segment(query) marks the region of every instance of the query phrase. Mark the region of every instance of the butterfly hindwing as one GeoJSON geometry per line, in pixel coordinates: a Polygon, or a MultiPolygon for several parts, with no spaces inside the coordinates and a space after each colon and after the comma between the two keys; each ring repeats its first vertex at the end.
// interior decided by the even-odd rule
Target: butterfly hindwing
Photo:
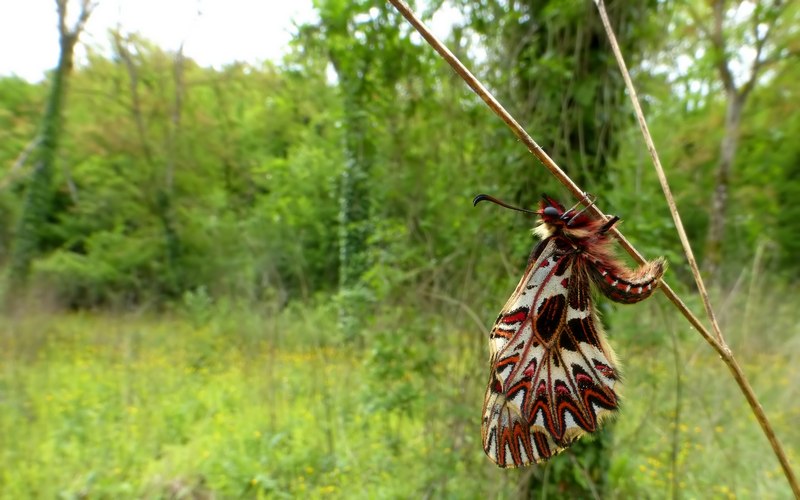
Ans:
{"type": "Polygon", "coordinates": [[[596,326],[589,289],[589,277],[575,254],[559,252],[555,241],[545,241],[538,258],[531,264],[497,320],[491,334],[492,357],[491,376],[484,407],[483,426],[484,449],[491,459],[503,467],[518,467],[542,461],[561,451],[582,434],[595,431],[600,420],[617,409],[615,357],[596,326]]]}

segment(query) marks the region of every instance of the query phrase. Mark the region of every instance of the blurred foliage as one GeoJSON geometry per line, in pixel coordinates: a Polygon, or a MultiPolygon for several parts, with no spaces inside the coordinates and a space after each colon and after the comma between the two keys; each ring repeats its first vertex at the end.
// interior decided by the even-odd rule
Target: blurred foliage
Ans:
{"type": "MultiPolygon", "coordinates": [[[[202,286],[213,296],[234,296],[255,301],[274,296],[283,303],[339,288],[342,283],[342,222],[346,207],[359,207],[359,253],[352,293],[367,298],[360,316],[384,301],[404,301],[410,289],[443,294],[477,303],[506,289],[497,280],[519,271],[531,242],[523,230],[531,220],[487,209],[473,210],[467,201],[481,190],[530,207],[542,191],[559,192],[549,177],[433,53],[420,44],[389,7],[321,1],[322,24],[300,28],[293,50],[280,65],[235,64],[219,69],[202,68],[178,54],[169,53],[136,36],[117,35],[116,52],[110,59],[90,51],[88,63],[73,74],[51,207],[33,269],[33,282],[68,307],[165,305],[202,286]],[[354,172],[361,181],[343,192],[354,172]],[[479,234],[472,246],[462,242],[479,234]]],[[[454,50],[464,59],[478,58],[478,71],[553,156],[599,198],[598,204],[626,220],[626,232],[648,255],[667,254],[679,279],[687,279],[671,224],[641,140],[629,113],[612,60],[605,50],[590,6],[579,3],[528,6],[491,2],[481,6],[457,4],[465,15],[453,31],[454,50]],[[573,42],[574,26],[588,34],[573,42]],[[532,20],[545,23],[549,31],[538,30],[532,20]],[[578,41],[578,54],[567,56],[578,41]]],[[[716,76],[708,65],[669,67],[692,43],[657,43],[670,30],[686,35],[680,8],[648,10],[643,5],[630,11],[609,6],[638,49],[628,49],[654,134],[691,238],[700,242],[707,228],[724,101],[712,92],[716,76]]],[[[782,65],[760,80],[746,109],[731,196],[734,201],[726,245],[726,283],[734,282],[742,265],[753,260],[759,245],[766,245],[765,263],[772,269],[795,269],[798,225],[792,210],[799,152],[792,139],[799,130],[794,66],[782,65]]],[[[24,153],[34,141],[48,86],[9,78],[0,80],[1,161],[9,167],[0,185],[0,262],[7,265],[32,168],[24,153]]]]}
{"type": "MultiPolygon", "coordinates": [[[[663,298],[616,310],[612,338],[625,368],[624,406],[607,445],[605,477],[590,477],[570,465],[588,452],[583,441],[542,467],[503,471],[488,461],[481,450],[478,415],[486,376],[484,336],[464,314],[443,323],[441,315],[400,310],[376,318],[375,342],[368,351],[341,346],[335,307],[324,301],[256,312],[247,304],[211,300],[198,290],[170,314],[40,313],[4,319],[0,328],[0,436],[27,435],[26,439],[0,440],[0,498],[110,497],[119,498],[203,497],[288,498],[304,497],[365,498],[388,497],[525,498],[531,474],[557,489],[554,479],[565,468],[575,471],[574,481],[591,489],[603,485],[606,498],[759,498],[780,499],[792,496],[774,456],[727,371],[689,328],[671,320],[672,310],[663,298]]],[[[797,295],[797,288],[763,287],[730,295],[720,317],[734,351],[746,353],[742,364],[794,462],[800,445],[796,400],[800,386],[800,332],[792,307],[783,297],[797,295]],[[774,311],[770,318],[756,313],[761,310],[774,311]]]]}
{"type": "MultiPolygon", "coordinates": [[[[4,285],[5,298],[28,297],[1,318],[0,431],[37,436],[35,441],[0,444],[0,489],[15,497],[235,495],[248,497],[343,496],[356,484],[369,496],[525,497],[533,483],[549,494],[602,491],[610,497],[738,495],[775,499],[787,495],[766,445],[722,369],[671,313],[654,304],[615,309],[601,304],[627,372],[624,415],[596,446],[582,444],[543,467],[520,471],[497,471],[482,456],[478,426],[485,371],[485,330],[517,281],[532,245],[531,218],[469,203],[481,191],[530,207],[544,191],[571,202],[488,109],[387,4],[319,0],[319,23],[300,27],[284,61],[205,68],[134,35],[115,33],[110,57],[93,50],[71,77],[49,207],[27,291],[4,285]],[[340,321],[342,308],[353,306],[354,323],[340,321]],[[343,268],[351,243],[359,258],[343,268]],[[747,457],[731,464],[729,452],[747,457]]],[[[498,2],[429,2],[426,20],[443,5],[460,13],[448,43],[522,121],[534,138],[593,195],[604,210],[623,217],[622,230],[646,256],[666,255],[670,263],[669,281],[683,291],[692,283],[667,209],[590,2],[498,2]]],[[[747,366],[784,436],[797,446],[791,403],[796,396],[796,314],[792,307],[798,275],[800,160],[797,65],[783,64],[762,75],[745,109],[734,175],[722,281],[715,291],[720,316],[753,360],[747,366]]],[[[707,230],[725,103],[709,58],[693,57],[699,35],[690,28],[687,2],[608,3],[691,241],[702,241],[707,230]]],[[[30,159],[50,85],[2,77],[0,91],[0,265],[6,274],[32,170],[30,159]]],[[[797,53],[797,34],[787,28],[778,40],[797,53]]]]}

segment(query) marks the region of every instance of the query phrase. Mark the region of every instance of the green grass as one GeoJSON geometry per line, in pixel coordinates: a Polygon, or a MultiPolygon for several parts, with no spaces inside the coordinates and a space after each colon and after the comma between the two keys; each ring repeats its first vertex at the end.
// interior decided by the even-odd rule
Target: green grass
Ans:
{"type": "MultiPolygon", "coordinates": [[[[479,418],[486,367],[484,336],[474,327],[463,327],[398,309],[372,321],[372,335],[362,347],[340,342],[331,308],[291,308],[280,313],[264,314],[216,307],[208,314],[150,316],[97,314],[39,314],[0,318],[0,497],[9,498],[230,497],[261,498],[399,498],[403,497],[512,498],[525,486],[526,471],[501,471],[484,459],[480,444],[479,418]]],[[[723,365],[659,298],[650,304],[620,308],[606,315],[612,322],[612,342],[623,360],[626,377],[623,413],[614,425],[608,495],[612,497],[664,498],[677,488],[683,498],[787,498],[791,495],[768,444],[723,365]]],[[[734,348],[795,464],[799,443],[800,332],[791,307],[773,309],[772,322],[748,309],[749,325],[742,324],[743,307],[731,306],[724,320],[734,348]]],[[[569,460],[567,453],[553,460],[569,460]]]]}
{"type": "MultiPolygon", "coordinates": [[[[460,484],[457,471],[464,475],[463,453],[472,455],[471,467],[481,466],[489,473],[496,472],[482,462],[477,432],[465,440],[458,455],[444,439],[447,422],[432,422],[416,410],[422,403],[400,404],[382,395],[372,398],[364,350],[318,345],[317,318],[289,317],[279,323],[260,317],[258,322],[216,320],[201,326],[184,319],[79,314],[8,320],[3,329],[0,428],[0,490],[5,498],[168,496],[177,491],[248,497],[340,496],[385,497],[429,490],[459,496],[474,494],[475,481],[468,485],[460,484]],[[309,343],[302,348],[303,341],[296,336],[307,336],[309,343]],[[259,324],[262,336],[249,329],[259,324]]],[[[386,384],[398,393],[417,391],[409,378],[386,384]]],[[[487,482],[484,490],[495,491],[496,485],[487,482]]],[[[430,406],[440,412],[442,403],[430,406]]]]}

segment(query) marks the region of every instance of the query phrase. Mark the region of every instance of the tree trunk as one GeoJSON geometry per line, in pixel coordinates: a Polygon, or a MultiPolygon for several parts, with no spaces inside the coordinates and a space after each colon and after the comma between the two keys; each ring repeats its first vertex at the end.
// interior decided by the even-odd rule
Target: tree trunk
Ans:
{"type": "Polygon", "coordinates": [[[63,122],[62,111],[69,76],[73,66],[74,47],[78,39],[78,32],[61,33],[59,61],[52,77],[52,84],[41,126],[41,137],[34,157],[35,165],[28,186],[11,256],[10,275],[12,287],[24,285],[29,274],[32,261],[40,251],[44,232],[51,209],[53,179],[63,122]]]}
{"type": "Polygon", "coordinates": [[[161,287],[160,292],[168,296],[177,296],[181,291],[184,276],[181,268],[182,242],[175,220],[173,204],[174,187],[176,170],[179,162],[183,106],[185,86],[184,81],[184,64],[183,45],[178,51],[173,61],[173,75],[174,89],[168,128],[162,147],[148,136],[148,112],[141,99],[139,90],[141,78],[140,69],[129,47],[133,39],[115,30],[113,36],[116,55],[125,65],[129,77],[130,111],[138,132],[142,155],[154,173],[163,167],[164,173],[163,181],[156,181],[156,185],[146,191],[152,191],[152,197],[148,194],[146,198],[146,205],[154,216],[159,220],[162,229],[164,250],[164,272],[160,281],[161,287]]]}
{"type": "Polygon", "coordinates": [[[360,291],[361,279],[368,266],[367,240],[370,230],[369,184],[371,171],[375,160],[375,147],[370,133],[363,88],[357,76],[337,70],[345,103],[345,149],[346,161],[341,181],[339,221],[340,225],[339,238],[339,250],[340,254],[339,273],[340,292],[342,301],[339,313],[340,326],[349,338],[357,335],[359,328],[356,320],[359,310],[365,299],[360,291]]]}
{"type": "Polygon", "coordinates": [[[371,230],[370,207],[370,177],[376,158],[375,140],[370,125],[371,84],[370,74],[375,56],[368,43],[364,45],[355,42],[348,26],[358,7],[340,8],[343,4],[329,2],[320,10],[321,24],[328,38],[328,55],[337,75],[344,106],[344,150],[346,161],[341,178],[339,208],[339,326],[348,339],[357,339],[360,333],[358,317],[362,317],[367,298],[362,278],[369,266],[368,237],[371,230]]]}
{"type": "Polygon", "coordinates": [[[717,282],[721,263],[727,214],[730,177],[738,144],[742,110],[745,101],[744,96],[736,91],[728,92],[724,137],[721,143],[719,160],[717,166],[714,191],[704,258],[704,270],[710,282],[717,282]]]}

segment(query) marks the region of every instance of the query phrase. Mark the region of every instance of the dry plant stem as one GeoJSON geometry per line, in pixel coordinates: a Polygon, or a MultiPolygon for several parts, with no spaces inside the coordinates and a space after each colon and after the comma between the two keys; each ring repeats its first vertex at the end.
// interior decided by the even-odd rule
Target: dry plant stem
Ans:
{"type": "Polygon", "coordinates": [[[710,321],[718,342],[727,350],[727,346],[716,319],[709,297],[681,219],[673,196],[650,133],[634,87],[606,12],[603,0],[595,0],[601,19],[610,42],[613,52],[618,63],[628,91],[649,152],[654,163],[656,172],[663,191],[683,248],[691,269],[703,302],[706,313],[710,321]]]}
{"type": "Polygon", "coordinates": [[[773,428],[747,379],[726,343],[718,324],[706,289],[686,234],[664,171],[650,133],[634,87],[609,20],[603,0],[596,0],[595,2],[630,96],[634,110],[660,182],[688,261],[690,265],[707,314],[716,335],[716,343],[711,338],[704,336],[719,354],[729,368],[769,441],[796,498],[800,498],[800,487],[781,444],[774,432],[773,428]]]}
{"type": "MultiPolygon", "coordinates": [[[[579,199],[585,199],[586,195],[555,163],[502,106],[496,99],[457,58],[454,54],[441,43],[414,14],[406,3],[401,0],[388,0],[394,6],[438,53],[446,60],[454,70],[485,103],[510,127],[512,131],[560,182],[579,199]]],[[[800,488],[781,445],[772,428],[746,377],[725,343],[721,333],[715,338],[667,284],[663,279],[660,283],[660,289],[699,333],[719,354],[730,370],[770,442],[796,497],[800,499],[800,488]]],[[[640,264],[645,262],[644,258],[616,228],[611,228],[622,247],[640,264]]],[[[637,100],[635,105],[640,122],[646,131],[646,125],[637,100]]],[[[677,210],[671,195],[667,195],[672,213],[677,217],[677,210]]],[[[597,216],[607,217],[593,204],[588,209],[597,216]]],[[[659,173],[663,186],[668,193],[668,186],[662,168],[659,173]]],[[[697,267],[690,249],[687,257],[695,270],[697,267]]],[[[648,149],[657,158],[652,140],[648,140],[648,149]]],[[[708,294],[704,294],[704,301],[707,311],[711,311],[710,303],[706,303],[708,294]]],[[[688,241],[684,231],[680,236],[688,249],[688,241]]],[[[715,320],[712,319],[716,332],[720,332],[715,320]]],[[[623,70],[627,84],[629,80],[627,72],[623,70]]],[[[678,217],[675,225],[683,227],[678,217]]],[[[604,23],[608,22],[603,8],[604,23]]],[[[710,314],[713,319],[713,310],[710,314]]],[[[631,95],[636,96],[632,90],[631,95]]]]}
{"type": "MultiPolygon", "coordinates": [[[[496,99],[458,59],[452,52],[440,42],[414,14],[406,3],[401,0],[389,0],[395,7],[423,37],[450,65],[455,71],[509,127],[512,131],[560,182],[579,199],[586,199],[586,194],[572,180],[525,131],[522,127],[496,99]]],[[[663,279],[658,287],[707,341],[715,346],[719,345],[705,327],[668,285],[663,279]]],[[[611,231],[615,234],[622,247],[640,264],[647,261],[614,226],[611,231]]],[[[599,217],[607,218],[595,205],[591,205],[587,209],[599,217]]]]}

